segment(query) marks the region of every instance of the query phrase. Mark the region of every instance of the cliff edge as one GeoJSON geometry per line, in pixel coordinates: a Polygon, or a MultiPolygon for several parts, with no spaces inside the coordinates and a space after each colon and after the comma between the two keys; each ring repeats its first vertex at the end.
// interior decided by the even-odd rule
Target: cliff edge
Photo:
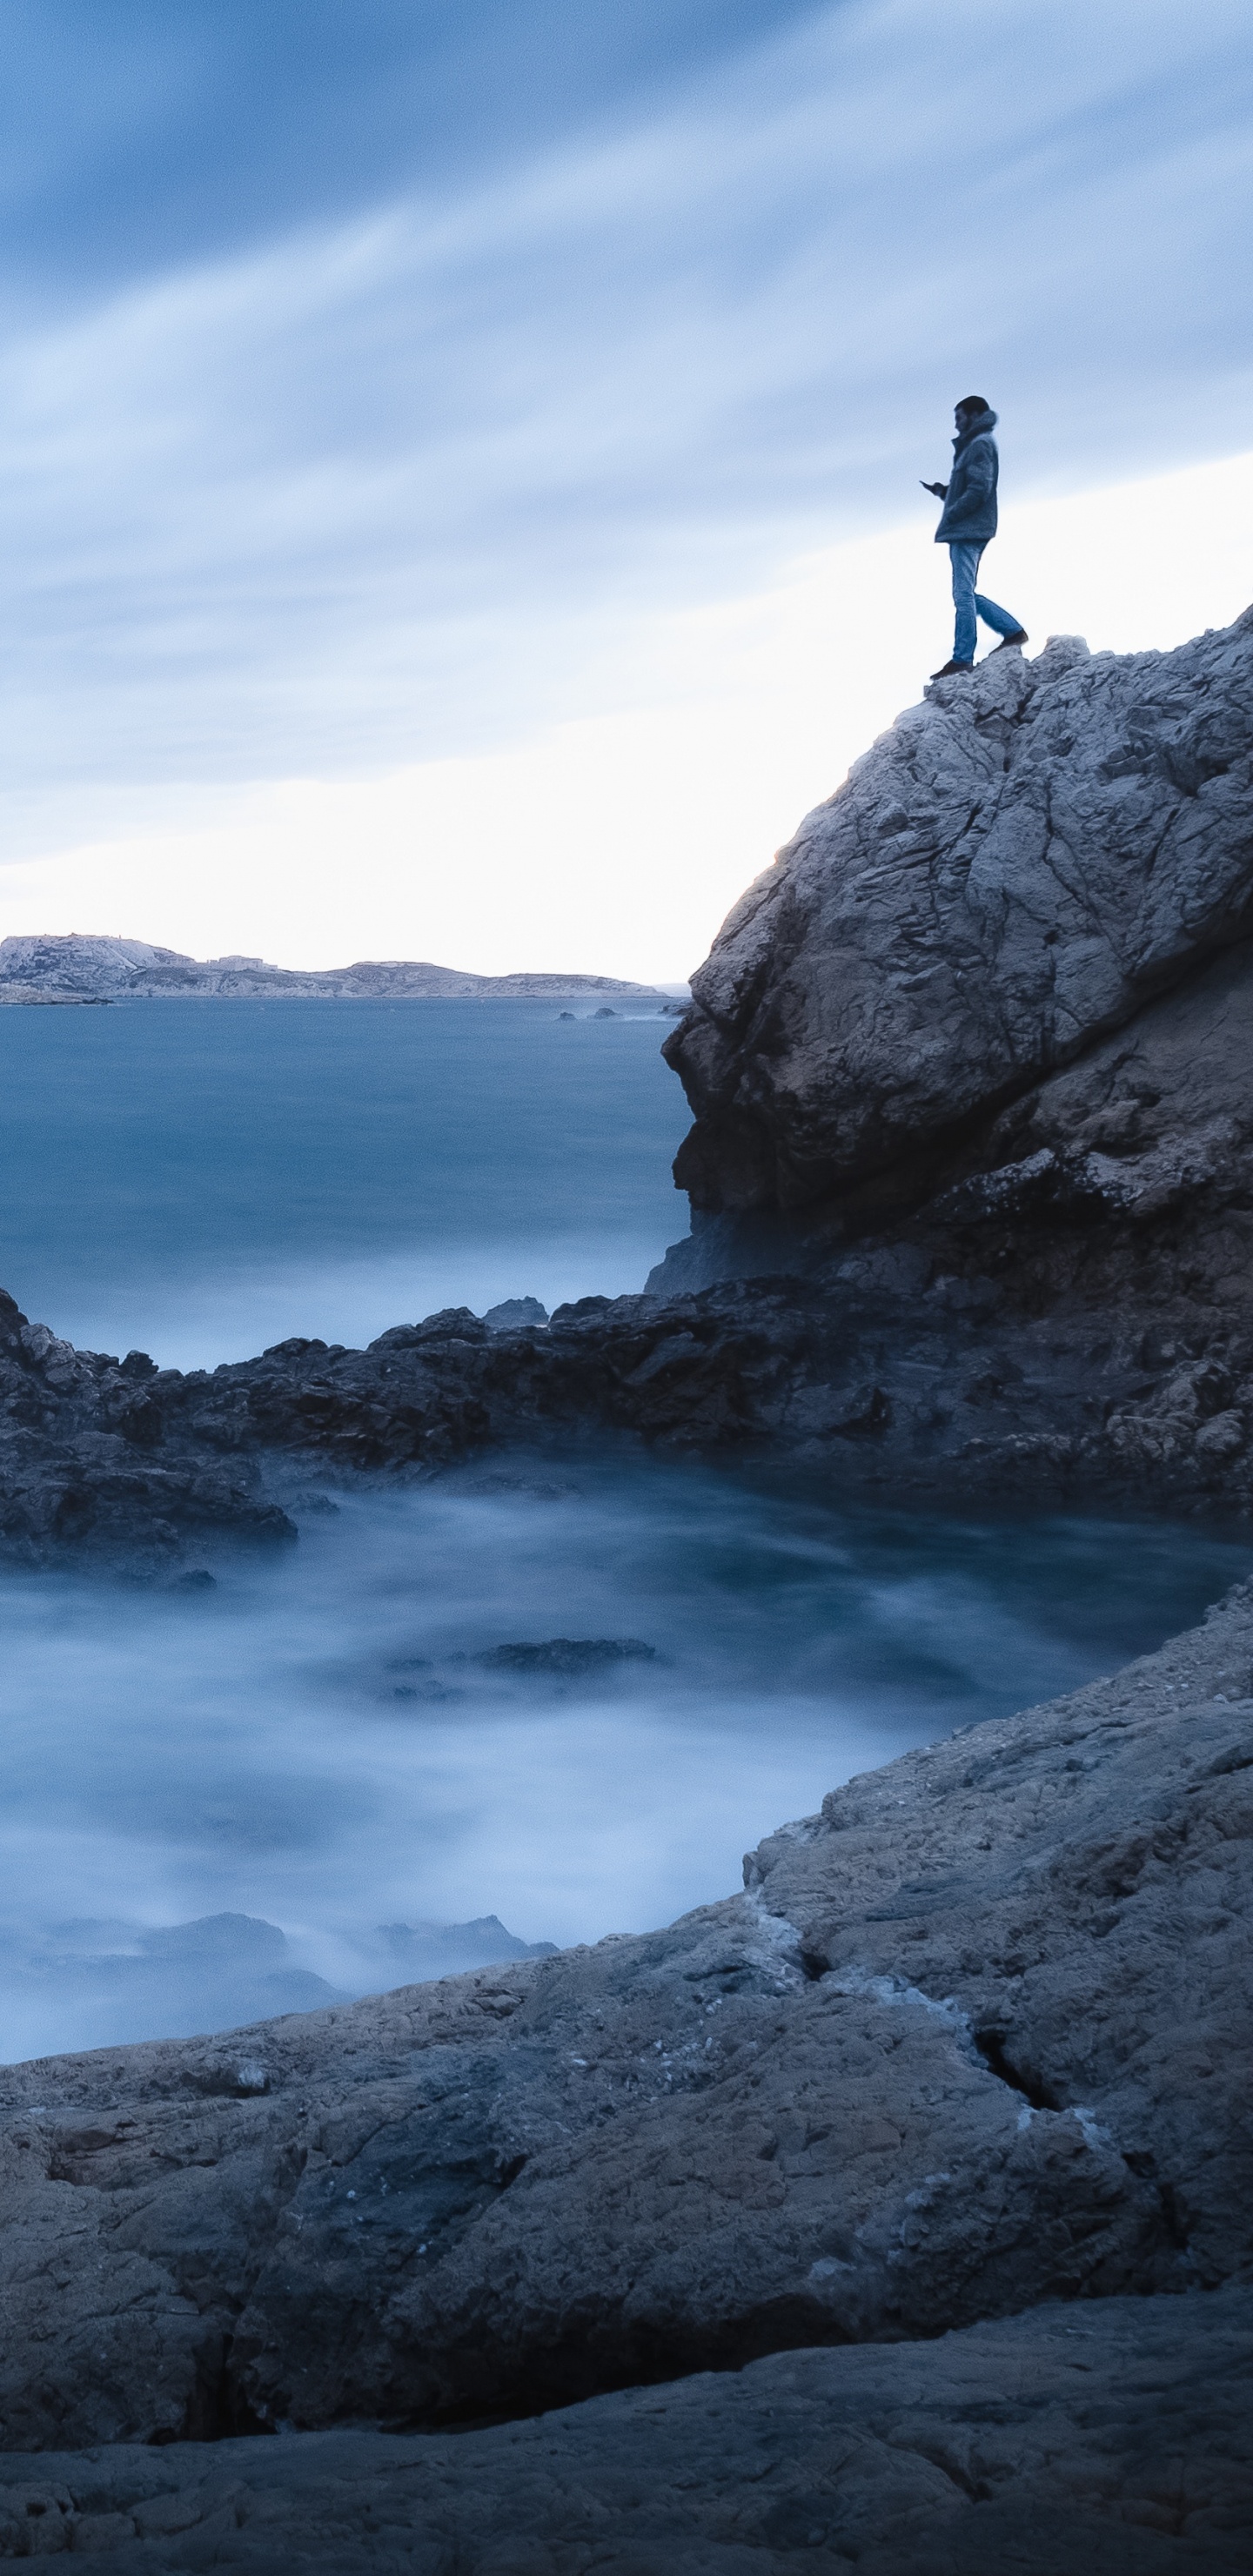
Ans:
{"type": "Polygon", "coordinates": [[[1250,1184],[1253,949],[1253,610],[1171,653],[1091,654],[1078,638],[1054,637],[1035,660],[997,652],[967,678],[937,682],[866,754],[737,903],[692,983],[693,1005],[664,1047],[696,1114],[675,1169],[698,1215],[791,1218],[778,1243],[838,1242],[931,1206],[955,1180],[978,1175],[1002,1207],[1030,1196],[1038,1206],[1156,1210],[1167,1196],[1250,1184]]]}

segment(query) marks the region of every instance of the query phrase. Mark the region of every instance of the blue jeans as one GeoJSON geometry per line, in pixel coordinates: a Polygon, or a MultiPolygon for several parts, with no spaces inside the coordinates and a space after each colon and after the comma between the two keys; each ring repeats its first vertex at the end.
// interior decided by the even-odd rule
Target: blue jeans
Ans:
{"type": "Polygon", "coordinates": [[[984,545],[971,541],[949,542],[952,573],[952,590],[956,614],[953,659],[960,662],[973,663],[977,639],[977,616],[1003,638],[1021,631],[1019,620],[974,589],[984,545]]]}

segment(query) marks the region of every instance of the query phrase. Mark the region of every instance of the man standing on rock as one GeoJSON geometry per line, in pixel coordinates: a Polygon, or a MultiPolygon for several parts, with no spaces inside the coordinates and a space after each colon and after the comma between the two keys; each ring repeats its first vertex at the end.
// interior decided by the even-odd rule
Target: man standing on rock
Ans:
{"type": "Polygon", "coordinates": [[[1002,647],[1023,645],[1027,639],[1026,631],[1011,614],[975,590],[981,556],[997,529],[998,452],[993,434],[998,417],[982,397],[970,395],[957,404],[955,411],[954,464],[950,483],[922,483],[945,503],[935,542],[949,545],[955,613],[955,639],[952,657],[932,679],[972,671],[980,616],[1002,639],[1002,647]]]}

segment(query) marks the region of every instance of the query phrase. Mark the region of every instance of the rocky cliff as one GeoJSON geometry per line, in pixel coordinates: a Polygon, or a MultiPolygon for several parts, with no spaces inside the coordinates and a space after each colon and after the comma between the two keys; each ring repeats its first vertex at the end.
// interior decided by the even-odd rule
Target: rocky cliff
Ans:
{"type": "Polygon", "coordinates": [[[693,983],[693,1007],[665,1046],[697,1114],[675,1170],[698,1212],[804,1215],[804,1232],[832,1244],[935,1205],[955,1179],[979,1178],[985,1208],[1154,1214],[1166,1204],[1249,1189],[1253,928],[1253,611],[1175,652],[1092,656],[1077,638],[1053,638],[1037,660],[999,652],[968,677],[937,682],[858,763],[735,907],[693,983]]]}

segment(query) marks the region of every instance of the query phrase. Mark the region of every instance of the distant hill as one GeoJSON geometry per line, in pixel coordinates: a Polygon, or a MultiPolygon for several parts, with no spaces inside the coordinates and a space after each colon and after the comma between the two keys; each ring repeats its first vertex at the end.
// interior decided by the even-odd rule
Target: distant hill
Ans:
{"type": "Polygon", "coordinates": [[[664,1001],[666,997],[653,987],[603,976],[580,974],[516,974],[496,977],[476,975],[422,961],[362,961],[343,968],[314,972],[285,970],[253,956],[230,955],[204,961],[144,941],[113,937],[70,934],[13,936],[0,940],[0,1002],[108,1001],[147,996],[265,996],[351,998],[578,998],[664,1001]]]}

